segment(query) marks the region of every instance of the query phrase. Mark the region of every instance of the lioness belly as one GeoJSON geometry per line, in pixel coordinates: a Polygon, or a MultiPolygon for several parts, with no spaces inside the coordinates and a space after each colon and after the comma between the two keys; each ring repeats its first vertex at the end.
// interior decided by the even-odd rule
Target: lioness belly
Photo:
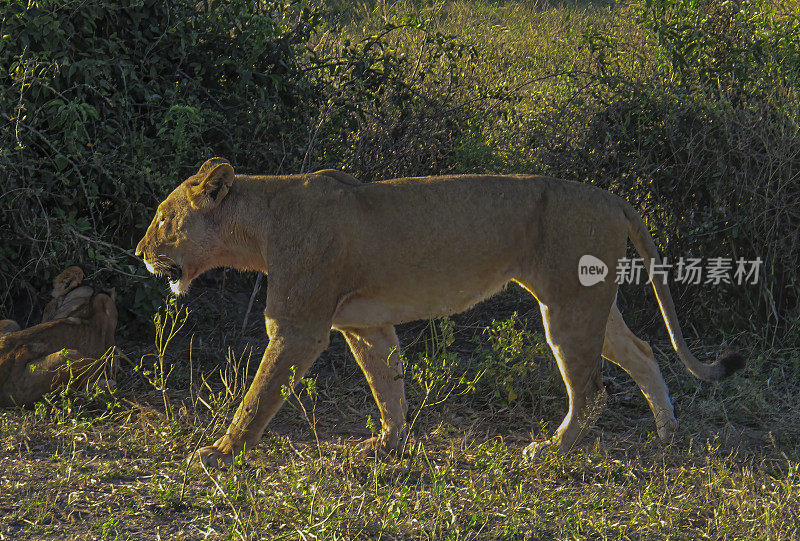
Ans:
{"type": "Polygon", "coordinates": [[[368,290],[356,291],[342,299],[334,315],[333,326],[338,329],[357,328],[392,325],[417,320],[434,318],[461,312],[501,290],[510,279],[506,273],[499,274],[479,281],[450,285],[452,289],[446,290],[436,284],[417,283],[409,287],[394,287],[390,289],[368,290]]]}

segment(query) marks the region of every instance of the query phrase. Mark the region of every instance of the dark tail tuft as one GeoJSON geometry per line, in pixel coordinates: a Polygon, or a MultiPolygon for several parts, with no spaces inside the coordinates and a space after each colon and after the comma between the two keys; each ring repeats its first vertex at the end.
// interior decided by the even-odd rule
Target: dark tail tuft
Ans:
{"type": "Polygon", "coordinates": [[[719,379],[723,379],[731,375],[744,367],[746,363],[745,357],[738,352],[726,351],[721,354],[715,362],[714,364],[718,366],[721,373],[719,379]]]}

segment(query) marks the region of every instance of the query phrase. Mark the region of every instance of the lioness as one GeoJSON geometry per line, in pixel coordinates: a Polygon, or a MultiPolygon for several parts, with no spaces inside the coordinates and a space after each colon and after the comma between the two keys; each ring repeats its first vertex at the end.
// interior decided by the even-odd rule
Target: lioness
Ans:
{"type": "MultiPolygon", "coordinates": [[[[527,175],[406,178],[363,184],[344,173],[328,170],[306,175],[276,176],[236,175],[226,159],[212,158],[172,192],[158,207],[155,216],[136,250],[152,273],[166,275],[175,294],[185,294],[194,278],[209,269],[223,266],[269,273],[265,320],[269,341],[254,380],[224,437],[188,457],[215,468],[227,463],[246,446],[253,447],[282,403],[280,389],[288,383],[292,365],[301,376],[328,345],[330,329],[341,331],[367,378],[381,414],[382,433],[365,443],[389,450],[397,447],[404,429],[407,410],[395,324],[460,312],[501,289],[508,281],[516,281],[539,301],[547,337],[568,390],[569,411],[550,443],[568,451],[587,427],[596,397],[603,389],[600,375],[601,355],[622,366],[634,378],[650,404],[660,437],[667,438],[677,427],[667,389],[649,346],[631,334],[614,303],[618,284],[609,279],[586,288],[578,282],[578,261],[585,253],[597,257],[612,269],[625,254],[629,236],[647,266],[661,260],[646,226],[627,201],[590,185],[527,175]]],[[[723,378],[743,365],[743,357],[733,354],[708,365],[699,362],[690,352],[682,336],[669,288],[655,279],[654,289],[675,350],[692,375],[709,382],[723,378]]],[[[527,454],[535,453],[541,444],[526,447],[527,454]]]]}
{"type": "Polygon", "coordinates": [[[68,317],[76,312],[94,293],[94,289],[89,286],[81,285],[84,277],[83,269],[76,266],[71,266],[54,278],[50,302],[44,307],[42,316],[41,323],[68,317]]]}
{"type": "Polygon", "coordinates": [[[106,362],[102,358],[114,344],[114,335],[117,323],[117,312],[113,297],[103,293],[97,293],[88,286],[79,286],[83,278],[83,271],[77,267],[70,267],[54,279],[53,298],[45,308],[42,323],[24,330],[13,320],[0,320],[0,406],[30,405],[47,393],[65,384],[72,378],[83,380],[106,362]]]}

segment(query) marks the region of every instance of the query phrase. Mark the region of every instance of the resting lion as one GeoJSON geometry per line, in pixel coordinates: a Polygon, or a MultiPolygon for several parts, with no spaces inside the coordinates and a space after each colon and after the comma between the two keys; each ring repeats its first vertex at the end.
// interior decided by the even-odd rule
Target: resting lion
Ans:
{"type": "MultiPolygon", "coordinates": [[[[648,268],[661,260],[645,224],[627,201],[590,185],[528,175],[407,178],[364,184],[344,173],[328,170],[306,175],[278,176],[236,175],[227,160],[213,157],[162,202],[136,250],[152,273],[166,275],[175,294],[185,294],[194,278],[209,269],[223,266],[269,273],[265,318],[269,343],[254,379],[224,436],[188,457],[215,468],[227,463],[245,447],[254,446],[283,401],[279,390],[288,383],[292,365],[301,376],[328,345],[330,329],[341,331],[366,376],[381,414],[382,433],[367,442],[389,451],[397,447],[404,431],[407,410],[395,324],[460,312],[500,290],[508,281],[516,281],[539,301],[547,337],[568,390],[569,411],[550,443],[568,451],[586,429],[601,391],[601,354],[628,371],[644,393],[653,411],[659,436],[666,439],[677,426],[666,386],[649,346],[631,333],[614,303],[618,285],[611,278],[586,288],[578,282],[578,260],[589,253],[613,269],[625,253],[629,236],[648,268]]],[[[655,279],[654,289],[675,350],[692,375],[707,381],[721,380],[744,364],[738,353],[704,365],[691,354],[682,336],[668,286],[655,279]]],[[[543,444],[532,443],[525,454],[535,453],[543,444]]]]}
{"type": "Polygon", "coordinates": [[[79,286],[83,278],[83,271],[77,267],[70,267],[55,278],[52,299],[45,308],[42,323],[23,330],[12,320],[0,320],[0,406],[30,405],[47,393],[65,384],[72,379],[79,381],[84,380],[105,364],[104,355],[114,344],[114,335],[117,323],[117,312],[113,298],[105,293],[97,293],[88,286],[79,286]]]}
{"type": "Polygon", "coordinates": [[[84,277],[83,269],[76,266],[70,266],[53,279],[53,289],[51,293],[52,300],[44,307],[41,323],[68,317],[76,312],[94,293],[93,288],[84,285],[80,285],[84,277]]]}

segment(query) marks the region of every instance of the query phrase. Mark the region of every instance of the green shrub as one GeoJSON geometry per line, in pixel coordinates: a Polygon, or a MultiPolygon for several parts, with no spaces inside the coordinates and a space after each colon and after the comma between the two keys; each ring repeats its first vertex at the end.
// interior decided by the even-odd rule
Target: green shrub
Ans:
{"type": "MultiPolygon", "coordinates": [[[[585,98],[590,108],[568,114],[556,124],[565,137],[555,150],[541,155],[548,168],[558,175],[592,182],[617,193],[634,203],[644,216],[663,255],[673,262],[682,257],[763,259],[758,285],[672,285],[673,293],[685,318],[706,336],[717,334],[718,341],[744,329],[771,341],[791,330],[800,304],[799,243],[794,240],[800,227],[800,137],[796,128],[800,113],[800,80],[797,76],[800,51],[797,9],[750,2],[678,2],[649,0],[631,3],[629,14],[644,23],[645,34],[634,42],[638,49],[649,43],[651,57],[627,44],[630,21],[617,21],[593,31],[594,65],[585,98]],[[577,118],[586,127],[575,136],[573,123],[577,118]],[[652,60],[652,70],[634,69],[652,60]]],[[[651,293],[640,286],[633,294],[637,306],[651,293]]]]}
{"type": "Polygon", "coordinates": [[[299,165],[309,117],[318,96],[314,82],[301,69],[309,36],[318,23],[313,12],[292,8],[280,1],[253,2],[242,0],[196,2],[188,0],[55,1],[25,2],[3,0],[0,33],[0,172],[2,183],[0,235],[0,312],[24,317],[34,304],[38,290],[68,262],[104,273],[103,281],[118,286],[122,305],[152,313],[152,298],[144,283],[132,286],[144,272],[130,252],[149,221],[154,205],[179,181],[195,171],[200,162],[212,155],[223,155],[242,168],[263,171],[293,170],[299,165]],[[6,293],[13,284],[20,294],[6,293]]]}
{"type": "Polygon", "coordinates": [[[347,30],[334,29],[333,35],[339,36],[328,44],[328,56],[337,60],[329,71],[323,74],[330,98],[320,120],[321,162],[340,165],[366,180],[372,180],[448,172],[458,165],[459,146],[475,108],[470,99],[485,94],[486,89],[472,87],[477,51],[457,35],[438,31],[429,14],[400,12],[380,19],[365,36],[351,36],[347,30]]]}
{"type": "Polygon", "coordinates": [[[692,0],[683,2],[671,0],[647,0],[637,6],[641,11],[641,19],[654,33],[669,71],[677,76],[677,81],[682,85],[736,101],[750,102],[772,95],[776,87],[797,90],[800,82],[800,14],[793,3],[757,0],[692,0]]]}
{"type": "Polygon", "coordinates": [[[154,206],[181,180],[193,173],[201,162],[214,154],[230,159],[239,170],[272,173],[299,172],[327,166],[343,167],[366,179],[385,178],[393,174],[418,174],[445,169],[466,118],[464,104],[452,105],[459,93],[458,75],[468,68],[470,50],[455,38],[429,29],[424,17],[382,22],[375,34],[314,44],[321,25],[320,8],[277,1],[221,0],[207,2],[138,0],[22,3],[4,0],[0,45],[0,174],[3,180],[0,235],[0,313],[28,320],[52,277],[67,263],[83,265],[95,279],[117,288],[121,305],[135,314],[154,313],[162,288],[153,288],[131,250],[149,222],[154,206]],[[412,60],[393,36],[401,30],[414,30],[425,43],[423,56],[412,60]]]}
{"type": "Polygon", "coordinates": [[[618,93],[614,102],[595,114],[579,147],[595,149],[591,154],[580,152],[580,167],[600,185],[618,193],[635,203],[646,217],[662,253],[673,263],[682,257],[763,259],[763,264],[757,285],[672,285],[674,295],[682,299],[683,311],[694,314],[690,319],[703,329],[746,329],[768,337],[792,323],[785,316],[798,308],[800,244],[791,241],[800,227],[800,155],[797,151],[796,119],[800,117],[800,103],[783,104],[768,98],[747,108],[674,89],[638,88],[618,93]]]}
{"type": "Polygon", "coordinates": [[[482,344],[476,351],[473,361],[475,368],[483,372],[479,385],[489,388],[495,398],[499,399],[506,405],[513,403],[522,398],[552,392],[544,382],[553,379],[554,374],[538,370],[542,363],[542,359],[552,357],[547,343],[540,333],[527,331],[519,320],[515,311],[507,320],[499,321],[492,319],[491,324],[482,333],[488,342],[488,348],[482,344]]]}
{"type": "MultiPolygon", "coordinates": [[[[538,94],[552,105],[527,108],[528,119],[518,125],[518,141],[527,139],[530,167],[556,176],[594,183],[621,195],[636,206],[647,222],[662,254],[674,263],[680,257],[763,259],[758,285],[671,285],[685,327],[711,341],[729,340],[738,332],[756,333],[769,343],[791,335],[800,303],[799,243],[796,239],[800,224],[800,133],[797,128],[800,111],[798,3],[674,1],[642,0],[610,9],[605,17],[595,20],[574,45],[577,68],[564,75],[574,84],[562,94],[554,86],[538,94]]],[[[650,288],[623,286],[623,303],[636,305],[627,312],[655,314],[650,288]]],[[[663,326],[655,315],[648,320],[663,333],[663,326]]]]}
{"type": "Polygon", "coordinates": [[[474,392],[476,384],[483,375],[482,370],[468,378],[457,353],[451,349],[455,341],[454,324],[448,317],[429,321],[428,334],[424,341],[424,350],[414,355],[412,359],[404,359],[407,379],[414,384],[409,385],[409,394],[412,400],[412,408],[418,408],[414,418],[426,407],[436,406],[447,400],[452,395],[459,396],[474,392]]]}

